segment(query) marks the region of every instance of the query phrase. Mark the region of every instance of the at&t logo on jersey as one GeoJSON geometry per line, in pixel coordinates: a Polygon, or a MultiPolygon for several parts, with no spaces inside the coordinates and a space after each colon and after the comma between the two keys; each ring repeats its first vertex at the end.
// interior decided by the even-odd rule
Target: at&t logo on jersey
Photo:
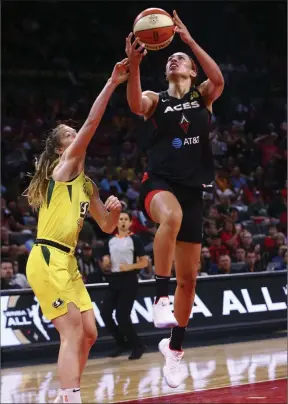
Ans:
{"type": "Polygon", "coordinates": [[[199,136],[195,137],[184,138],[184,142],[182,139],[178,138],[174,138],[172,142],[172,146],[177,149],[181,148],[183,146],[197,144],[199,144],[199,136]]]}
{"type": "Polygon", "coordinates": [[[167,106],[164,111],[164,113],[172,112],[176,111],[180,112],[179,111],[191,109],[198,108],[200,107],[200,105],[198,101],[190,101],[192,102],[187,102],[183,104],[179,104],[174,106],[167,106]]]}

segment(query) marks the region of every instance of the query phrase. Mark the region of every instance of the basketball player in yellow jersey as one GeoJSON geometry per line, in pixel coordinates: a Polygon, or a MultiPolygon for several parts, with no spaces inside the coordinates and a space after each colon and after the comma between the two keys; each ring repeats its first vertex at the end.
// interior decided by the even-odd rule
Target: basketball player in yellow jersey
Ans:
{"type": "Polygon", "coordinates": [[[97,332],[91,300],[78,270],[74,253],[80,231],[88,210],[104,232],[112,233],[118,222],[121,209],[121,205],[118,199],[111,195],[104,205],[99,198],[97,187],[84,173],[84,166],[86,150],[103,115],[110,97],[117,85],[127,80],[128,63],[126,59],[116,64],[110,78],[94,103],[84,124],[78,133],[70,127],[65,125],[60,125],[53,129],[46,141],[46,147],[39,160],[36,171],[26,193],[30,204],[33,208],[39,209],[38,229],[37,238],[30,254],[27,266],[27,278],[39,302],[45,317],[53,322],[60,335],[61,342],[58,360],[58,371],[61,387],[61,391],[54,402],[81,403],[80,386],[80,379],[88,357],[90,349],[97,337],[97,332]]]}

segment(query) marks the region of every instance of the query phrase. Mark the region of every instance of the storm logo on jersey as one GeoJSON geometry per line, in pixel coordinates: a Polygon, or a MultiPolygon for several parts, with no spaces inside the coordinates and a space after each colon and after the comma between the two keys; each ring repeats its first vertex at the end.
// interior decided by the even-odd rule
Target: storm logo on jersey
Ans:
{"type": "Polygon", "coordinates": [[[77,223],[78,227],[81,229],[82,229],[84,221],[89,210],[90,204],[89,202],[80,202],[80,218],[78,218],[77,223]]]}

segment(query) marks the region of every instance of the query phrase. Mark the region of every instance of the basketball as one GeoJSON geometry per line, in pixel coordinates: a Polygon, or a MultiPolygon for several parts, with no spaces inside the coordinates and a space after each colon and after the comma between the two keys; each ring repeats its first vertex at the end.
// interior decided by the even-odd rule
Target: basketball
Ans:
{"type": "Polygon", "coordinates": [[[139,38],[141,42],[145,44],[145,49],[157,51],[166,47],[170,44],[173,39],[174,35],[174,23],[172,18],[169,13],[159,8],[148,8],[139,14],[134,21],[133,30],[134,35],[139,38]]]}

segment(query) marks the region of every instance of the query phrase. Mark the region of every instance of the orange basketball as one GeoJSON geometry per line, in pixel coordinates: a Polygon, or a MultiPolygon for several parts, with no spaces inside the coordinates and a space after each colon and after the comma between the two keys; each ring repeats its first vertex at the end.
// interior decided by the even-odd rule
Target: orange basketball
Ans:
{"type": "Polygon", "coordinates": [[[166,47],[170,44],[173,39],[174,35],[174,23],[172,18],[169,13],[159,8],[148,8],[142,12],[138,15],[134,22],[133,28],[133,32],[136,37],[139,37],[140,41],[145,44],[146,49],[151,50],[158,50],[162,49],[166,47]]]}

